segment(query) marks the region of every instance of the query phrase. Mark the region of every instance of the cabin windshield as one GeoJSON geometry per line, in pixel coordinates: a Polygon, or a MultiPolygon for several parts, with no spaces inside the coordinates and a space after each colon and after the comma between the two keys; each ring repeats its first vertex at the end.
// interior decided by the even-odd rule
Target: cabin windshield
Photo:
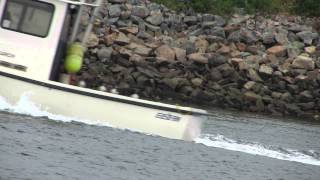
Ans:
{"type": "Polygon", "coordinates": [[[37,36],[42,37],[47,37],[50,27],[50,26],[54,11],[54,6],[51,4],[43,2],[33,0],[29,1],[23,0],[11,0],[7,2],[3,16],[2,15],[1,25],[3,28],[23,33],[37,36]]]}

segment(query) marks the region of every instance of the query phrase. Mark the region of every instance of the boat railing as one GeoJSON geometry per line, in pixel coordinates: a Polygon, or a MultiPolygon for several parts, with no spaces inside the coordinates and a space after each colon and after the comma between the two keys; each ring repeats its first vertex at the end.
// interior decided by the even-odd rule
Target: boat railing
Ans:
{"type": "Polygon", "coordinates": [[[81,17],[84,11],[86,6],[89,7],[87,6],[91,7],[93,13],[92,13],[90,18],[89,23],[86,29],[82,40],[81,41],[82,46],[85,46],[85,44],[91,32],[93,27],[93,23],[95,19],[95,18],[99,12],[103,0],[76,0],[78,1],[72,0],[57,0],[59,1],[75,5],[79,6],[79,8],[77,16],[75,22],[74,22],[72,31],[69,42],[70,44],[74,42],[75,42],[79,29],[79,28],[81,21],[81,17]]]}

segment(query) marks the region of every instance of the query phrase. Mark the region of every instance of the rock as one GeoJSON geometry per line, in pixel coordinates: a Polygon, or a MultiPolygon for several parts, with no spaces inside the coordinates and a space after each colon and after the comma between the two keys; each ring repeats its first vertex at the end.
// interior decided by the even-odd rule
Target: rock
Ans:
{"type": "Polygon", "coordinates": [[[117,5],[112,5],[108,6],[108,8],[109,16],[113,18],[115,17],[119,17],[121,14],[121,12],[120,5],[116,4],[117,5]]]}
{"type": "Polygon", "coordinates": [[[234,69],[228,64],[223,64],[219,66],[216,68],[220,71],[223,76],[223,77],[227,77],[231,75],[234,71],[234,69]]]}
{"type": "Polygon", "coordinates": [[[216,36],[219,37],[226,38],[226,34],[225,33],[224,28],[220,27],[213,27],[215,28],[206,29],[204,32],[208,35],[216,36]]]}
{"type": "Polygon", "coordinates": [[[206,57],[201,53],[195,53],[188,55],[188,59],[191,61],[192,61],[202,64],[208,64],[208,58],[206,57]]]}
{"type": "Polygon", "coordinates": [[[286,52],[287,48],[284,46],[280,46],[280,45],[278,46],[274,46],[268,49],[267,48],[267,53],[270,54],[272,54],[279,57],[282,57],[286,55],[287,51],[286,52]]]}
{"type": "Polygon", "coordinates": [[[221,73],[218,69],[215,68],[211,70],[210,75],[210,79],[214,81],[218,81],[222,79],[223,77],[221,73]]]}
{"type": "Polygon", "coordinates": [[[289,42],[287,35],[288,37],[288,31],[284,29],[279,29],[275,36],[276,41],[280,44],[283,45],[288,44],[289,42]]]}
{"type": "Polygon", "coordinates": [[[198,38],[195,42],[195,47],[197,52],[200,53],[206,53],[207,49],[209,45],[208,41],[204,39],[200,38],[198,38]]]}
{"type": "Polygon", "coordinates": [[[110,4],[111,3],[121,4],[127,2],[127,0],[109,0],[110,4]]]}
{"type": "Polygon", "coordinates": [[[300,98],[301,101],[304,102],[310,102],[314,100],[314,98],[312,94],[309,90],[304,90],[306,91],[303,91],[299,94],[300,98]]]}
{"type": "Polygon", "coordinates": [[[229,54],[231,52],[231,48],[228,46],[223,45],[220,49],[217,50],[218,53],[225,54],[229,54]]]}
{"type": "Polygon", "coordinates": [[[181,78],[166,78],[161,81],[172,89],[174,90],[178,87],[179,83],[181,80],[181,78]]]}
{"type": "Polygon", "coordinates": [[[223,17],[216,15],[214,15],[214,19],[216,23],[216,27],[217,26],[223,27],[226,23],[226,21],[223,17]]]}
{"type": "Polygon", "coordinates": [[[244,88],[247,90],[249,90],[253,89],[253,88],[257,83],[253,81],[248,81],[248,82],[244,84],[244,88]]]}
{"type": "Polygon", "coordinates": [[[262,97],[251,91],[247,91],[246,93],[245,91],[244,98],[244,99],[248,101],[255,102],[259,99],[262,99],[262,97]]]}
{"type": "Polygon", "coordinates": [[[146,56],[148,56],[152,50],[151,48],[148,48],[142,45],[140,45],[135,43],[131,43],[126,47],[130,49],[135,53],[139,55],[146,56]]]}
{"type": "Polygon", "coordinates": [[[159,47],[155,50],[155,52],[156,56],[161,58],[165,58],[163,59],[174,61],[175,59],[175,52],[172,48],[167,45],[163,45],[159,47]]]}
{"type": "Polygon", "coordinates": [[[294,42],[289,44],[287,48],[288,55],[290,58],[294,58],[301,54],[301,51],[303,50],[301,50],[304,46],[304,44],[300,42],[296,41],[294,42]]]}
{"type": "Polygon", "coordinates": [[[228,41],[233,42],[240,42],[241,40],[241,36],[240,31],[236,31],[231,33],[230,34],[228,37],[228,41]]]}
{"type": "Polygon", "coordinates": [[[99,42],[99,39],[96,34],[92,33],[91,32],[86,43],[86,46],[89,47],[94,47],[98,46],[99,42]]]}
{"type": "Polygon", "coordinates": [[[295,68],[299,69],[314,70],[315,68],[315,63],[312,59],[312,58],[307,57],[303,56],[298,56],[292,63],[292,67],[295,68]]]}
{"type": "Polygon", "coordinates": [[[175,52],[176,60],[183,62],[186,61],[186,50],[179,48],[173,48],[173,49],[175,52]]]}
{"type": "Polygon", "coordinates": [[[260,66],[259,73],[260,73],[271,76],[273,73],[273,68],[265,64],[264,64],[260,66]]]}
{"type": "Polygon", "coordinates": [[[274,32],[269,30],[270,31],[265,31],[262,35],[262,39],[264,44],[271,44],[275,43],[275,37],[274,32]]]}
{"type": "Polygon", "coordinates": [[[133,6],[132,9],[132,15],[142,18],[144,18],[148,16],[149,16],[150,12],[147,8],[148,7],[142,6],[133,6]]]}
{"type": "Polygon", "coordinates": [[[152,13],[148,18],[147,16],[146,21],[150,23],[151,24],[158,26],[159,25],[163,22],[163,16],[161,12],[155,12],[157,13],[152,13]]]}
{"type": "Polygon", "coordinates": [[[309,54],[314,54],[316,51],[316,47],[314,46],[308,46],[310,47],[305,47],[305,52],[309,54]]]}
{"type": "Polygon", "coordinates": [[[304,43],[308,45],[311,45],[314,39],[315,39],[319,36],[318,35],[317,33],[313,33],[310,31],[303,31],[299,33],[297,33],[297,36],[302,40],[303,40],[304,43]]]}
{"type": "Polygon", "coordinates": [[[208,62],[210,66],[214,66],[215,67],[226,63],[227,62],[227,58],[225,56],[218,54],[213,54],[208,57],[209,58],[209,62],[208,62]]]}
{"type": "Polygon", "coordinates": [[[120,32],[117,37],[114,41],[114,43],[121,45],[126,45],[130,43],[130,40],[125,34],[120,32]]]}
{"type": "Polygon", "coordinates": [[[198,20],[196,16],[185,16],[183,22],[184,20],[184,24],[185,23],[188,25],[193,25],[197,24],[197,22],[198,20]]]}
{"type": "Polygon", "coordinates": [[[193,78],[191,81],[194,86],[198,87],[202,85],[203,81],[201,78],[193,78]]]}
{"type": "Polygon", "coordinates": [[[130,27],[127,27],[119,28],[119,32],[120,31],[124,33],[126,33],[137,34],[139,31],[138,27],[134,26],[130,27]]]}
{"type": "Polygon", "coordinates": [[[135,54],[133,54],[129,59],[129,61],[134,62],[142,62],[146,60],[142,57],[142,56],[135,54]]]}
{"type": "Polygon", "coordinates": [[[104,47],[100,49],[99,49],[97,53],[98,58],[103,62],[104,62],[111,59],[111,54],[112,56],[113,49],[109,47],[104,47]]]}
{"type": "Polygon", "coordinates": [[[247,75],[252,81],[259,82],[263,82],[263,81],[257,72],[253,69],[249,69],[248,71],[248,75],[247,75]]]}
{"type": "Polygon", "coordinates": [[[240,36],[241,40],[248,44],[252,44],[258,41],[259,39],[256,33],[256,32],[246,29],[242,28],[240,31],[240,36]]]}

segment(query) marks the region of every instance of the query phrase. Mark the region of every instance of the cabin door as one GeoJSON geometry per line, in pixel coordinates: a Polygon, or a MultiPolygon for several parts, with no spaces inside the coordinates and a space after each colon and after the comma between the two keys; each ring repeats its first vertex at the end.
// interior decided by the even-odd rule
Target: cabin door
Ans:
{"type": "Polygon", "coordinates": [[[14,74],[37,79],[48,80],[57,49],[63,26],[64,21],[67,11],[67,4],[56,0],[0,0],[0,70],[14,74]]]}

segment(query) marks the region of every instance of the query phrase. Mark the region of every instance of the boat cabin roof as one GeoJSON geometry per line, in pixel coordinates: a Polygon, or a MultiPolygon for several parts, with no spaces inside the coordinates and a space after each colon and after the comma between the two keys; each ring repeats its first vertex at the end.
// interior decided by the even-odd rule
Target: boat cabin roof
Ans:
{"type": "Polygon", "coordinates": [[[91,6],[96,7],[94,6],[99,6],[99,4],[96,0],[96,2],[86,2],[86,0],[55,0],[58,1],[63,2],[74,5],[80,5],[91,6]]]}

